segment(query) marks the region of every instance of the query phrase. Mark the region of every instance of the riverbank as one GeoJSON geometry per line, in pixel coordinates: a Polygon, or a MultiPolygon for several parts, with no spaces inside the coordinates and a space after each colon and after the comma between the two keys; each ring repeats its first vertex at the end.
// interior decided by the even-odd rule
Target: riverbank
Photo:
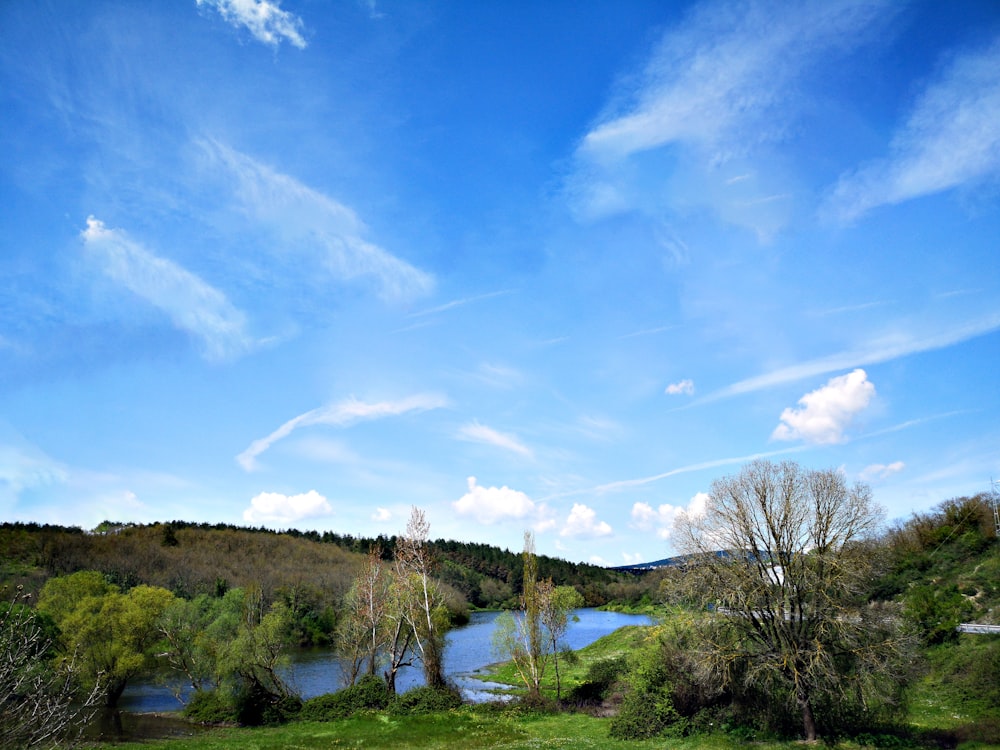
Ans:
{"type": "MultiPolygon", "coordinates": [[[[137,743],[90,743],[91,750],[227,750],[235,746],[260,750],[329,750],[333,748],[364,748],[368,750],[433,750],[460,747],[472,750],[536,750],[540,748],[584,748],[590,750],[642,750],[664,747],[664,738],[622,741],[608,737],[609,719],[585,713],[567,710],[547,714],[500,702],[469,705],[450,711],[411,715],[388,712],[370,712],[331,722],[293,722],[280,727],[256,728],[216,728],[186,737],[137,743]]],[[[951,704],[941,691],[934,691],[934,706],[925,705],[933,686],[926,685],[916,693],[909,722],[909,736],[886,735],[866,737],[863,742],[845,740],[827,743],[824,747],[845,750],[879,747],[912,748],[938,748],[957,747],[963,750],[1000,750],[1000,745],[971,741],[962,742],[960,706],[951,704]]],[[[583,648],[560,661],[563,695],[583,683],[592,664],[628,654],[648,636],[649,628],[627,625],[583,648]]],[[[794,750],[803,744],[795,741],[776,741],[748,737],[745,732],[718,732],[668,740],[672,750],[794,750]]],[[[519,683],[516,674],[505,664],[484,671],[482,678],[515,686],[519,683]]],[[[542,690],[554,696],[554,670],[549,670],[542,690]]]]}

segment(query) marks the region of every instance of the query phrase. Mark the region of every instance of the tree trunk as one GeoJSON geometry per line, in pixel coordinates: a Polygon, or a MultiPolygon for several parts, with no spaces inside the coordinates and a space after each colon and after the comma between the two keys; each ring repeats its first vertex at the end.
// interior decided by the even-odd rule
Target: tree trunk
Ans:
{"type": "Polygon", "coordinates": [[[106,699],[106,706],[109,708],[116,708],[119,700],[123,693],[127,684],[127,680],[119,678],[111,678],[107,684],[106,699]]]}
{"type": "Polygon", "coordinates": [[[553,656],[556,680],[557,684],[557,702],[561,700],[561,685],[557,650],[553,642],[553,656]]]}
{"type": "Polygon", "coordinates": [[[796,695],[796,699],[802,713],[803,729],[806,742],[815,742],[817,738],[816,726],[811,704],[808,694],[805,690],[799,690],[796,695]]]}

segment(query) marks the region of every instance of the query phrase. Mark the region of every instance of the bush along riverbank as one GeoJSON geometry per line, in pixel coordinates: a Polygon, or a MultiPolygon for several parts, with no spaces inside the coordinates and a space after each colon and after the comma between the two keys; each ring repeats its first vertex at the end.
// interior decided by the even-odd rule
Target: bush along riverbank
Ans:
{"type": "MultiPolygon", "coordinates": [[[[464,705],[454,691],[421,687],[392,697],[378,678],[365,678],[351,688],[305,701],[300,709],[283,717],[283,725],[254,728],[219,727],[190,737],[131,744],[91,744],[94,749],[114,747],[120,750],[215,750],[237,746],[266,750],[285,748],[386,748],[503,748],[507,750],[547,747],[610,749],[663,748],[664,737],[622,737],[668,717],[675,726],[668,743],[678,750],[701,748],[721,750],[785,748],[802,746],[796,738],[765,731],[751,723],[738,724],[717,716],[685,717],[652,702],[647,710],[629,702],[635,693],[636,666],[674,625],[667,621],[664,625],[624,627],[575,652],[564,654],[561,679],[563,699],[557,703],[554,673],[545,673],[541,702],[525,703],[516,670],[509,664],[495,665],[482,679],[507,684],[506,700],[464,705]]],[[[836,748],[928,748],[957,747],[966,750],[1000,750],[1000,743],[992,733],[996,726],[996,705],[968,704],[961,690],[941,690],[941,675],[930,674],[917,687],[905,716],[894,725],[876,726],[853,735],[824,736],[824,745],[836,748]]],[[[987,641],[970,641],[965,648],[982,660],[987,641]]],[[[656,680],[640,670],[647,682],[656,680]]]]}

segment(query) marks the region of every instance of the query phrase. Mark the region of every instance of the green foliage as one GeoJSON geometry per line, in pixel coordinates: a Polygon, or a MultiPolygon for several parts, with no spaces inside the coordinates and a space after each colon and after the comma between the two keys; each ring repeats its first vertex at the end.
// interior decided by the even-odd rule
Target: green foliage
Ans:
{"type": "Polygon", "coordinates": [[[629,688],[616,716],[612,718],[609,729],[610,736],[617,739],[646,739],[663,735],[678,737],[683,736],[687,729],[687,723],[674,707],[672,697],[672,688],[667,671],[662,663],[648,662],[637,665],[629,675],[629,688]]]}
{"type": "Polygon", "coordinates": [[[904,598],[904,616],[914,625],[925,644],[930,645],[957,641],[959,635],[955,627],[975,614],[975,606],[961,594],[956,586],[917,585],[912,587],[904,598]]]}
{"type": "Polygon", "coordinates": [[[101,683],[108,707],[115,707],[129,679],[153,664],[152,648],[159,635],[156,623],[174,600],[174,595],[165,589],[141,585],[123,593],[115,586],[106,582],[98,573],[85,571],[61,578],[50,579],[43,588],[39,598],[39,609],[52,617],[60,629],[66,654],[77,658],[82,678],[90,685],[101,683]]]}
{"type": "Polygon", "coordinates": [[[392,698],[384,680],[374,675],[365,675],[358,682],[339,691],[312,698],[304,702],[300,715],[301,720],[314,721],[329,721],[346,718],[360,712],[382,710],[388,707],[392,698]]]}
{"type": "Polygon", "coordinates": [[[223,724],[237,721],[237,710],[234,702],[219,691],[214,690],[196,690],[189,699],[182,712],[184,716],[195,722],[209,724],[223,724]]]}
{"type": "Polygon", "coordinates": [[[690,629],[687,621],[676,618],[663,626],[641,648],[636,650],[628,661],[628,671],[625,678],[626,689],[618,714],[611,720],[610,735],[619,739],[643,739],[662,735],[681,737],[689,731],[690,723],[675,706],[675,694],[684,696],[692,705],[687,706],[689,715],[703,707],[700,702],[691,700],[688,694],[693,692],[685,683],[693,680],[685,648],[690,629]]]}
{"type": "Polygon", "coordinates": [[[234,701],[237,721],[244,726],[270,726],[285,723],[294,718],[301,712],[303,703],[297,696],[286,694],[277,694],[258,681],[250,681],[243,684],[236,694],[234,701]]]}
{"type": "Polygon", "coordinates": [[[397,695],[390,705],[390,712],[394,714],[424,714],[445,711],[450,711],[461,707],[463,703],[461,692],[456,688],[449,686],[443,688],[439,687],[421,686],[410,689],[401,695],[397,695]]]}
{"type": "Polygon", "coordinates": [[[571,704],[596,703],[608,698],[611,691],[623,678],[627,669],[627,660],[624,654],[594,662],[588,667],[584,681],[576,685],[569,693],[569,700],[571,704]]]}

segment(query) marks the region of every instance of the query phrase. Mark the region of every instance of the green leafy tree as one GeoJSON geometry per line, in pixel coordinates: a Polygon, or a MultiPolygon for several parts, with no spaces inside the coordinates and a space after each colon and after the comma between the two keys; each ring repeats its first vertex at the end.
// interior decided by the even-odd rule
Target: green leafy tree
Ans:
{"type": "MultiPolygon", "coordinates": [[[[165,643],[164,654],[169,667],[175,672],[184,676],[188,685],[197,692],[214,688],[216,676],[216,647],[209,636],[209,628],[221,611],[222,600],[202,594],[192,600],[176,599],[165,609],[158,622],[157,627],[165,643]]],[[[181,691],[175,688],[175,696],[181,701],[181,691]]]]}
{"type": "Polygon", "coordinates": [[[82,677],[92,685],[99,681],[103,688],[105,705],[115,707],[129,680],[153,664],[152,647],[159,637],[158,620],[174,600],[174,595],[165,589],[143,585],[134,587],[124,594],[117,587],[102,581],[91,573],[84,572],[49,580],[39,595],[39,609],[51,615],[61,630],[66,652],[77,657],[82,677]]]}
{"type": "Polygon", "coordinates": [[[561,700],[561,681],[559,667],[559,658],[560,642],[567,632],[572,611],[584,605],[583,596],[572,586],[554,586],[551,578],[539,582],[538,591],[540,606],[539,616],[544,630],[548,646],[552,654],[556,678],[557,700],[561,700]]]}
{"type": "Polygon", "coordinates": [[[714,481],[704,515],[682,515],[674,533],[681,551],[691,556],[682,583],[685,597],[719,612],[704,628],[700,648],[705,661],[725,684],[764,691],[775,699],[788,695],[799,712],[803,736],[810,741],[817,739],[817,705],[832,706],[851,694],[874,705],[891,699],[904,674],[911,644],[898,625],[898,619],[866,606],[865,595],[874,577],[870,542],[879,528],[883,512],[873,503],[869,488],[861,483],[849,488],[840,472],[804,470],[792,462],[777,464],[761,460],[747,464],[739,474],[714,481]]]}

